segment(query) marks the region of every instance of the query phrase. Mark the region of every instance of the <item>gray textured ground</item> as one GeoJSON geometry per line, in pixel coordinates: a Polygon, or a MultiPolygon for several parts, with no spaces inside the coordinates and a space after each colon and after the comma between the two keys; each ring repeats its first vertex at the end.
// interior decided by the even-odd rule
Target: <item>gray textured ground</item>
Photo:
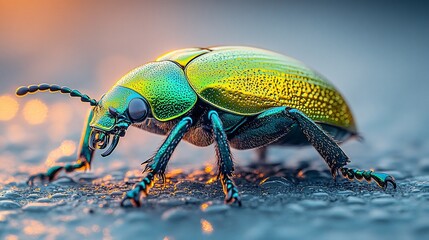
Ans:
{"type": "MultiPolygon", "coordinates": [[[[405,172],[389,172],[397,177],[398,189],[382,191],[374,184],[351,182],[341,178],[334,182],[327,171],[312,170],[304,161],[297,169],[286,168],[279,164],[269,164],[238,168],[236,181],[243,197],[243,207],[227,206],[222,203],[223,194],[220,185],[217,181],[205,184],[215,176],[202,170],[195,170],[190,173],[170,172],[167,187],[163,191],[158,183],[140,209],[118,207],[122,192],[130,188],[140,175],[135,172],[128,172],[124,169],[97,176],[93,174],[79,174],[74,176],[74,181],[64,178],[60,179],[49,185],[40,185],[32,188],[20,181],[4,185],[0,191],[0,238],[16,236],[20,238],[76,239],[83,237],[112,239],[131,239],[138,236],[147,236],[151,239],[198,239],[203,238],[222,239],[278,239],[311,238],[317,235],[319,239],[336,239],[345,237],[349,239],[423,239],[429,235],[429,177],[414,177],[405,172]]],[[[17,178],[22,178],[24,174],[17,173],[17,178]]]]}

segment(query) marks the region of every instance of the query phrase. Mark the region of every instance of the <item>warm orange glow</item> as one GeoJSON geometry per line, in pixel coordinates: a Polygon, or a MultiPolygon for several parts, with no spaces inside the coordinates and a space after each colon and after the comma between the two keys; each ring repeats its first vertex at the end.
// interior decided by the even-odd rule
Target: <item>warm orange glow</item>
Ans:
{"type": "Polygon", "coordinates": [[[70,131],[70,123],[73,118],[73,110],[69,103],[58,102],[51,105],[49,105],[49,112],[47,117],[47,121],[51,130],[49,136],[52,140],[57,141],[65,138],[70,131]]]}
{"type": "Polygon", "coordinates": [[[19,238],[15,235],[14,235],[10,234],[12,235],[7,235],[5,238],[5,240],[18,240],[19,238]]]}
{"type": "Polygon", "coordinates": [[[46,232],[46,228],[41,222],[34,220],[30,220],[26,221],[27,224],[25,225],[23,229],[24,233],[31,236],[35,236],[40,235],[46,232]]]}
{"type": "Polygon", "coordinates": [[[204,219],[201,219],[201,228],[203,233],[206,234],[211,234],[214,230],[212,224],[208,221],[204,219]]]}
{"type": "Polygon", "coordinates": [[[91,230],[89,228],[81,226],[77,226],[75,230],[80,234],[86,237],[87,237],[91,234],[91,230]]]}
{"type": "Polygon", "coordinates": [[[64,140],[59,147],[51,151],[48,156],[45,163],[46,163],[47,166],[51,166],[55,165],[56,161],[62,157],[69,156],[71,156],[76,150],[76,146],[75,142],[68,140],[64,140]]]}
{"type": "Polygon", "coordinates": [[[76,143],[70,140],[66,140],[62,142],[59,148],[64,155],[65,156],[70,156],[74,153],[76,149],[76,143]]]}
{"type": "Polygon", "coordinates": [[[43,224],[43,222],[35,220],[28,219],[24,219],[22,225],[22,227],[23,233],[27,235],[23,237],[24,239],[28,238],[32,238],[41,239],[43,236],[43,239],[57,239],[59,234],[65,231],[64,227],[60,226],[54,227],[50,227],[43,224]]]}
{"type": "Polygon", "coordinates": [[[167,171],[166,177],[168,178],[172,178],[178,175],[183,173],[183,169],[177,168],[178,169],[174,169],[168,172],[167,171]]]}
{"type": "Polygon", "coordinates": [[[302,178],[300,179],[305,178],[304,172],[301,170],[297,173],[297,178],[302,178]]]}
{"type": "Polygon", "coordinates": [[[195,170],[188,174],[187,178],[190,179],[194,179],[200,177],[200,175],[204,175],[206,173],[202,170],[197,170],[199,169],[195,170]]]}
{"type": "Polygon", "coordinates": [[[48,111],[48,108],[45,103],[37,99],[35,99],[27,102],[24,107],[23,111],[24,119],[30,124],[34,125],[43,123],[46,119],[48,111]]]}
{"type": "Polygon", "coordinates": [[[19,106],[18,102],[13,98],[9,96],[0,96],[0,121],[6,121],[10,120],[14,118],[18,110],[19,106]]]}
{"type": "Polygon", "coordinates": [[[201,204],[200,208],[203,212],[204,211],[208,208],[209,204],[207,203],[202,203],[204,204],[201,204]]]}
{"type": "Polygon", "coordinates": [[[213,169],[214,169],[213,165],[209,164],[208,163],[205,167],[204,171],[206,172],[204,173],[212,173],[213,169]]]}
{"type": "Polygon", "coordinates": [[[218,177],[217,176],[212,176],[208,181],[207,179],[206,184],[209,184],[213,183],[218,180],[218,177]]]}

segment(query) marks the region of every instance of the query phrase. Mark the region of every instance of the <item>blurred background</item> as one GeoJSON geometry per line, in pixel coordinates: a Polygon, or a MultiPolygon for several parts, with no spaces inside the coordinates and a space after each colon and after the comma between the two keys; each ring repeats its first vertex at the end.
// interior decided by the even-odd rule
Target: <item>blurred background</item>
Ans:
{"type": "MultiPolygon", "coordinates": [[[[20,98],[14,96],[15,89],[23,84],[54,83],[75,88],[97,99],[105,92],[125,73],[171,50],[190,47],[204,47],[220,45],[240,45],[264,48],[297,58],[326,76],[343,94],[352,108],[360,133],[366,138],[363,143],[353,141],[344,145],[345,150],[359,167],[406,168],[412,170],[417,167],[404,164],[410,159],[416,160],[418,168],[428,168],[428,115],[427,110],[429,83],[428,59],[429,55],[429,22],[428,5],[421,1],[256,1],[199,1],[195,0],[175,1],[70,1],[20,1],[0,0],[0,166],[0,183],[26,179],[28,174],[44,170],[55,162],[74,160],[82,126],[89,106],[67,96],[43,93],[20,98]]],[[[140,163],[152,155],[164,138],[136,129],[130,129],[113,154],[104,160],[97,154],[93,167],[94,172],[125,168],[140,170],[140,163]]],[[[173,157],[170,167],[197,168],[214,161],[213,148],[198,148],[182,142],[173,157]]],[[[320,158],[312,148],[298,149],[273,149],[268,157],[272,161],[298,161],[303,159],[320,158]]],[[[235,159],[240,165],[252,162],[251,151],[235,152],[235,159]]],[[[313,162],[325,168],[322,160],[313,162]]]]}

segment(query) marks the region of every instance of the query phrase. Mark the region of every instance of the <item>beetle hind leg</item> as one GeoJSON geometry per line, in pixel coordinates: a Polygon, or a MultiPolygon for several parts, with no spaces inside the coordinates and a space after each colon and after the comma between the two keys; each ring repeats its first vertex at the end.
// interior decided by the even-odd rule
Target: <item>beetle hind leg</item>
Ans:
{"type": "Polygon", "coordinates": [[[359,180],[359,181],[364,179],[368,182],[371,182],[373,179],[377,184],[378,186],[385,190],[387,187],[390,182],[395,190],[397,186],[394,177],[391,176],[385,173],[375,172],[371,170],[361,170],[343,167],[344,168],[340,168],[341,173],[343,177],[348,179],[351,180],[355,179],[359,180]]]}
{"type": "Polygon", "coordinates": [[[296,121],[299,125],[303,134],[304,134],[307,139],[315,148],[325,160],[330,168],[332,176],[336,177],[337,172],[340,171],[342,175],[350,180],[354,179],[361,180],[365,179],[369,182],[373,179],[381,188],[386,189],[389,182],[396,190],[396,183],[394,178],[388,174],[376,172],[369,170],[359,170],[345,167],[348,162],[350,162],[348,157],[333,139],[333,138],[328,135],[315,123],[299,110],[287,108],[287,114],[296,121]]]}

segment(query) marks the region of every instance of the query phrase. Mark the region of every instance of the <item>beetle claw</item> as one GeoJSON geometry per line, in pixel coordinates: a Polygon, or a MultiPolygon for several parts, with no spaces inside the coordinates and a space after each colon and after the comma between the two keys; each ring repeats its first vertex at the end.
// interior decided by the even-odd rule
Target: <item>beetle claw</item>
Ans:
{"type": "Polygon", "coordinates": [[[43,183],[50,179],[49,178],[46,174],[42,173],[38,173],[40,174],[31,175],[27,181],[26,180],[27,185],[32,186],[34,186],[34,182],[37,178],[38,179],[43,183]]]}
{"type": "Polygon", "coordinates": [[[135,207],[139,207],[141,206],[140,197],[140,192],[135,190],[137,189],[135,187],[135,189],[128,191],[125,195],[121,201],[120,205],[121,207],[125,207],[126,206],[125,203],[128,199],[129,200],[132,206],[135,207]]]}
{"type": "Polygon", "coordinates": [[[386,188],[389,182],[390,182],[395,190],[397,187],[397,185],[394,179],[393,178],[392,176],[391,179],[387,179],[385,180],[386,182],[386,188]]]}
{"type": "Polygon", "coordinates": [[[30,176],[26,183],[30,186],[33,186],[36,179],[40,179],[40,180],[42,183],[49,182],[53,181],[56,177],[60,171],[61,170],[65,168],[61,166],[53,166],[45,173],[41,173],[33,175],[30,176]]]}
{"type": "Polygon", "coordinates": [[[225,198],[225,203],[228,204],[233,205],[231,204],[237,203],[240,208],[242,205],[241,198],[238,192],[231,193],[234,191],[229,191],[227,196],[225,198]]]}
{"type": "Polygon", "coordinates": [[[233,181],[226,176],[222,176],[221,174],[221,182],[223,186],[225,193],[225,204],[232,204],[237,203],[240,208],[241,206],[241,198],[239,194],[239,192],[233,181]]]}
{"type": "Polygon", "coordinates": [[[380,187],[384,190],[386,190],[388,186],[388,185],[390,182],[392,186],[395,190],[397,187],[395,180],[392,176],[389,175],[384,178],[380,180],[379,181],[375,180],[380,187]]]}

